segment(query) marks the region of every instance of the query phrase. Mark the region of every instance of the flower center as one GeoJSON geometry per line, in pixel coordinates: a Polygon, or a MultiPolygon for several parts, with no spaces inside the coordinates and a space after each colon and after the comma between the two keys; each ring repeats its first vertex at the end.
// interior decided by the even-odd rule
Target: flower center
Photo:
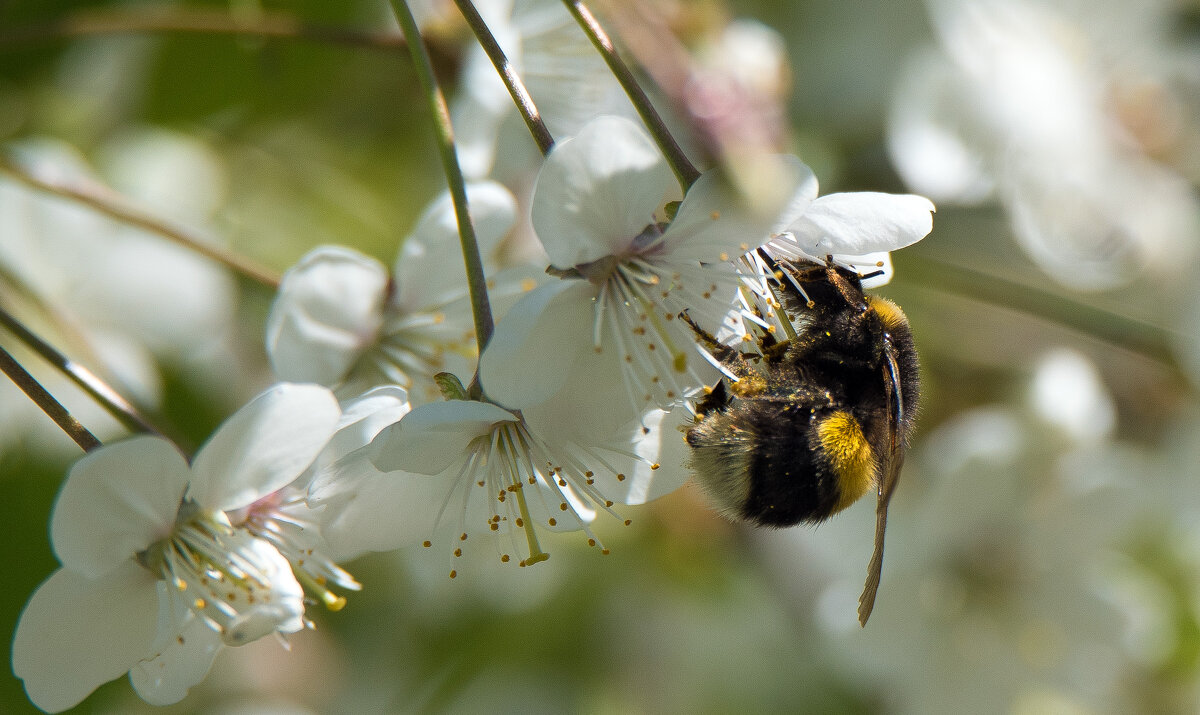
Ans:
{"type": "Polygon", "coordinates": [[[172,534],[136,555],[138,562],[165,582],[173,613],[189,610],[220,635],[228,646],[242,645],[274,632],[291,633],[305,628],[303,594],[287,561],[274,546],[242,528],[235,528],[223,512],[204,509],[190,500],[181,505],[172,534]]]}
{"type": "Polygon", "coordinates": [[[272,494],[231,516],[238,525],[256,537],[270,544],[287,560],[296,578],[308,593],[313,594],[332,611],[340,611],[345,605],[347,600],[330,589],[330,584],[349,590],[361,590],[361,584],[350,574],[341,568],[324,552],[318,526],[312,516],[311,510],[304,501],[302,490],[286,489],[272,494]]]}
{"type": "MultiPolygon", "coordinates": [[[[503,422],[471,441],[455,482],[454,491],[447,495],[443,510],[454,500],[457,492],[463,508],[463,518],[460,522],[457,541],[466,541],[468,529],[480,526],[474,522],[468,528],[467,511],[473,511],[472,519],[485,518],[488,531],[496,532],[513,527],[524,537],[525,544],[513,543],[517,553],[524,551],[529,555],[518,560],[518,566],[528,566],[550,558],[541,548],[538,539],[538,528],[562,528],[583,530],[590,546],[598,546],[604,554],[608,553],[587,524],[595,517],[595,510],[603,510],[620,519],[612,508],[614,503],[600,492],[593,472],[584,465],[594,460],[621,482],[628,477],[612,470],[601,456],[587,449],[558,442],[553,448],[532,433],[526,422],[503,422]],[[482,497],[486,503],[486,513],[471,509],[468,504],[482,497]]],[[[454,557],[463,556],[462,544],[455,544],[454,557]]],[[[505,553],[500,556],[502,562],[510,562],[510,555],[505,553]]]]}

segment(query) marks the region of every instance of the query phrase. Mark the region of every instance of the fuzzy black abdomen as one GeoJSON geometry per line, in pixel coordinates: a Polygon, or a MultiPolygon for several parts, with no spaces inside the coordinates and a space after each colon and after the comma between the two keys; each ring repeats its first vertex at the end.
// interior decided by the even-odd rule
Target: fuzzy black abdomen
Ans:
{"type": "Polygon", "coordinates": [[[754,435],[755,446],[748,464],[749,487],[745,501],[740,510],[742,518],[763,526],[785,527],[807,522],[818,522],[830,516],[841,499],[841,491],[837,475],[820,444],[816,428],[829,412],[828,408],[794,402],[790,404],[778,403],[779,412],[746,405],[741,416],[754,435]]]}

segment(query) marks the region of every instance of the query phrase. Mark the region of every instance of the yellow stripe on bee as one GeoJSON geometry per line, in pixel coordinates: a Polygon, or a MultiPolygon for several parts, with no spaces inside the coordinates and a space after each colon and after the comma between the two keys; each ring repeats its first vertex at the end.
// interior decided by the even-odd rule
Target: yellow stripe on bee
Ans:
{"type": "Polygon", "coordinates": [[[874,474],[871,446],[867,441],[857,420],[849,412],[837,411],[821,421],[817,429],[821,447],[837,476],[840,494],[839,500],[833,508],[833,513],[843,510],[864,495],[870,487],[874,474]]]}
{"type": "Polygon", "coordinates": [[[890,332],[908,326],[907,318],[899,306],[887,299],[877,296],[866,296],[867,303],[879,316],[884,328],[890,332]]]}

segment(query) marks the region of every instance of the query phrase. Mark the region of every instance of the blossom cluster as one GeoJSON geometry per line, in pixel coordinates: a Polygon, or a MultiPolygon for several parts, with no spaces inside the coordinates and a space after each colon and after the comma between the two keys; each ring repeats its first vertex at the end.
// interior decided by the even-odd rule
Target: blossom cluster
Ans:
{"type": "MultiPolygon", "coordinates": [[[[772,300],[770,260],[838,262],[881,284],[892,275],[888,252],[918,241],[931,231],[933,205],[921,196],[868,193],[819,194],[814,172],[794,155],[758,155],[771,189],[752,196],[719,165],[683,186],[651,136],[618,107],[575,121],[559,118],[555,145],[537,165],[530,195],[487,175],[502,146],[499,116],[477,112],[464,159],[473,177],[465,191],[497,321],[491,340],[481,347],[472,327],[479,315],[458,250],[460,229],[449,192],[432,200],[402,244],[392,269],[346,246],[314,248],[284,275],[265,323],[266,350],[278,383],[238,410],[191,459],[161,436],[140,436],[95,448],[72,467],[55,507],[50,534],[61,566],[34,594],[17,625],[12,664],[35,705],[53,712],[74,706],[100,685],[127,672],[137,692],[151,704],[175,703],[204,677],[219,651],[272,635],[282,639],[314,625],[306,607],[317,601],[336,611],[359,582],[336,564],[364,553],[421,544],[443,550],[452,565],[472,537],[495,538],[498,560],[526,567],[548,558],[537,539],[543,530],[582,531],[588,544],[606,553],[595,519],[667,494],[685,482],[676,427],[691,421],[690,401],[720,378],[717,363],[698,341],[694,325],[733,343],[751,339],[746,322],[759,320],[772,300]]],[[[494,106],[478,83],[468,82],[460,106],[494,106]]],[[[586,82],[572,88],[608,97],[586,82]]]]}

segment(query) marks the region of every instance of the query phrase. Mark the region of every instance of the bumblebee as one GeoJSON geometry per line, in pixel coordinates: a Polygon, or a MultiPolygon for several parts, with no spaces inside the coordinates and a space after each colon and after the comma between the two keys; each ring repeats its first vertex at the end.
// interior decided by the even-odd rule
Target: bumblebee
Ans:
{"type": "Polygon", "coordinates": [[[907,318],[898,306],[883,298],[863,294],[860,275],[826,260],[826,264],[775,262],[761,252],[774,272],[774,285],[786,316],[796,323],[794,338],[778,342],[771,333],[761,333],[758,352],[746,353],[723,344],[684,315],[700,340],[735,379],[723,378],[696,404],[696,422],[685,434],[691,449],[689,465],[697,479],[727,517],[766,527],[785,527],[805,523],[818,523],[843,510],[872,489],[878,494],[875,545],[859,607],[859,620],[864,626],[871,612],[880,578],[888,504],[895,488],[914,421],[919,396],[918,357],[907,318]]]}

